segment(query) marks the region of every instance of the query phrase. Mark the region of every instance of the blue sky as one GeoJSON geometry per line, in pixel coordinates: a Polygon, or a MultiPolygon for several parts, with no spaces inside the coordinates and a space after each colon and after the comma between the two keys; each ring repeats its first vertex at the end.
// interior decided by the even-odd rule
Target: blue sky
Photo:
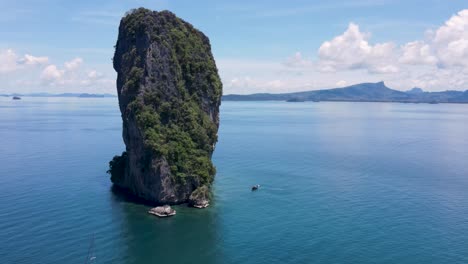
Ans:
{"type": "Polygon", "coordinates": [[[115,93],[115,76],[111,62],[120,18],[130,9],[142,6],[154,10],[170,10],[202,31],[210,38],[214,55],[224,84],[224,93],[283,92],[337,87],[362,82],[371,82],[383,80],[392,88],[403,90],[416,86],[433,91],[450,89],[459,90],[468,90],[468,5],[467,1],[449,0],[404,1],[394,0],[306,1],[302,0],[278,1],[256,1],[130,0],[82,1],[34,0],[10,1],[0,0],[0,92],[104,92],[115,93]]]}

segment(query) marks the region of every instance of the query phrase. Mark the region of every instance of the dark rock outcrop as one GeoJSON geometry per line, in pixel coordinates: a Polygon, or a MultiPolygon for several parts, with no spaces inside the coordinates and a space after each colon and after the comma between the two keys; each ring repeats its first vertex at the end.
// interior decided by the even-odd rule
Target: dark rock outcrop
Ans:
{"type": "Polygon", "coordinates": [[[204,208],[209,206],[209,202],[211,199],[211,194],[209,188],[206,186],[202,186],[193,191],[189,198],[189,205],[190,205],[197,208],[204,208]]]}
{"type": "Polygon", "coordinates": [[[155,215],[159,217],[165,217],[172,216],[176,214],[176,211],[169,206],[167,205],[163,206],[160,206],[152,208],[147,212],[150,214],[151,214],[155,215]]]}
{"type": "Polygon", "coordinates": [[[109,173],[114,184],[141,198],[161,204],[175,204],[188,202],[190,195],[198,188],[209,189],[215,174],[215,169],[210,159],[216,143],[219,124],[219,107],[221,102],[222,86],[211,50],[209,39],[201,32],[169,11],[158,12],[140,8],[129,12],[121,21],[113,63],[118,74],[117,85],[119,104],[123,122],[123,137],[127,150],[120,156],[115,156],[110,163],[109,173]]]}

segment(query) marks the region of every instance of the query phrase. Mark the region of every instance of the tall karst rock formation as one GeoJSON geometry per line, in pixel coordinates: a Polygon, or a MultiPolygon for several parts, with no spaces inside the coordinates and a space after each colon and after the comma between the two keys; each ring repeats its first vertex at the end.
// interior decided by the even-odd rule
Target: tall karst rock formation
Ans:
{"type": "Polygon", "coordinates": [[[169,11],[158,12],[140,8],[129,12],[121,21],[113,62],[118,75],[117,88],[120,109],[123,122],[123,137],[127,150],[120,156],[115,156],[111,162],[109,171],[113,183],[144,199],[158,203],[178,204],[188,202],[195,205],[206,202],[215,173],[211,158],[216,143],[219,124],[219,107],[221,102],[222,86],[211,50],[209,39],[201,32],[169,11]]]}

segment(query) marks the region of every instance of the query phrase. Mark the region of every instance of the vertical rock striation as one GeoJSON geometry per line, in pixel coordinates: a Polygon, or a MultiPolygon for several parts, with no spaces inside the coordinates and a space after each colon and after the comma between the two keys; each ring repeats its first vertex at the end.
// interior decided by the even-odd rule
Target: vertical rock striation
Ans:
{"type": "Polygon", "coordinates": [[[123,122],[123,137],[127,150],[120,156],[115,156],[111,162],[109,172],[113,183],[144,199],[159,203],[175,204],[189,202],[196,205],[198,200],[190,200],[189,197],[199,197],[204,201],[209,195],[208,191],[216,171],[210,159],[216,143],[219,124],[219,109],[222,92],[222,86],[211,50],[209,39],[190,24],[178,18],[169,11],[158,12],[140,8],[129,12],[121,21],[113,62],[118,75],[117,80],[117,89],[120,109],[123,122]]]}

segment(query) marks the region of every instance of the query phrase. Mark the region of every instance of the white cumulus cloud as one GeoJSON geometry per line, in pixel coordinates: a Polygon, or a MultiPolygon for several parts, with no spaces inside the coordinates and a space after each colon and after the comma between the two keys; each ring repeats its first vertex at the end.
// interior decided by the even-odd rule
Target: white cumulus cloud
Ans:
{"type": "Polygon", "coordinates": [[[72,61],[65,62],[65,66],[66,70],[70,71],[74,71],[74,70],[78,69],[83,62],[83,59],[78,57],[71,60],[72,61]]]}
{"type": "Polygon", "coordinates": [[[4,50],[0,50],[0,73],[6,73],[24,69],[31,66],[44,65],[48,63],[48,57],[36,57],[32,55],[26,54],[21,57],[12,49],[8,49],[4,50]]]}
{"type": "Polygon", "coordinates": [[[14,71],[18,68],[17,60],[18,58],[16,54],[13,50],[9,49],[8,50],[4,50],[0,52],[0,73],[5,73],[9,72],[14,71]]]}
{"type": "Polygon", "coordinates": [[[27,65],[46,65],[49,61],[48,57],[43,56],[41,57],[37,57],[29,54],[25,54],[23,59],[20,60],[20,63],[27,65]]]}
{"type": "Polygon", "coordinates": [[[89,71],[87,75],[89,79],[90,79],[94,80],[99,79],[103,77],[103,74],[99,72],[96,71],[96,70],[93,70],[89,71]]]}
{"type": "Polygon", "coordinates": [[[61,82],[65,72],[64,70],[59,70],[56,65],[49,65],[43,70],[40,77],[43,82],[46,83],[59,83],[61,82]]]}
{"type": "Polygon", "coordinates": [[[414,41],[406,44],[401,47],[402,51],[402,55],[399,59],[399,62],[405,64],[411,64],[415,65],[420,64],[424,64],[433,65],[437,63],[437,58],[433,54],[430,46],[422,41],[414,41]]]}
{"type": "Polygon", "coordinates": [[[441,67],[457,66],[468,67],[468,8],[459,12],[444,23],[445,24],[436,30],[431,44],[432,44],[439,59],[439,63],[441,67]]]}
{"type": "Polygon", "coordinates": [[[43,85],[59,87],[73,86],[74,87],[91,87],[99,85],[104,85],[108,88],[110,84],[112,84],[116,82],[105,78],[104,79],[105,75],[95,70],[90,70],[86,71],[80,67],[85,62],[80,58],[76,58],[65,62],[62,67],[52,64],[47,66],[42,72],[40,76],[40,79],[43,85]]]}
{"type": "Polygon", "coordinates": [[[369,44],[368,40],[371,35],[361,32],[358,25],[350,23],[347,29],[343,34],[336,37],[329,41],[325,41],[320,47],[318,51],[319,63],[319,69],[326,72],[329,71],[333,72],[338,70],[361,69],[365,69],[372,73],[393,73],[399,71],[398,66],[394,64],[394,55],[395,45],[392,43],[380,43],[373,45],[369,44]]]}
{"type": "Polygon", "coordinates": [[[292,56],[288,57],[284,63],[286,66],[293,67],[308,67],[313,66],[313,64],[312,60],[302,57],[304,56],[300,53],[302,52],[297,52],[292,56]]]}
{"type": "Polygon", "coordinates": [[[347,82],[343,80],[341,80],[337,82],[336,85],[338,87],[342,87],[346,86],[347,82]]]}

